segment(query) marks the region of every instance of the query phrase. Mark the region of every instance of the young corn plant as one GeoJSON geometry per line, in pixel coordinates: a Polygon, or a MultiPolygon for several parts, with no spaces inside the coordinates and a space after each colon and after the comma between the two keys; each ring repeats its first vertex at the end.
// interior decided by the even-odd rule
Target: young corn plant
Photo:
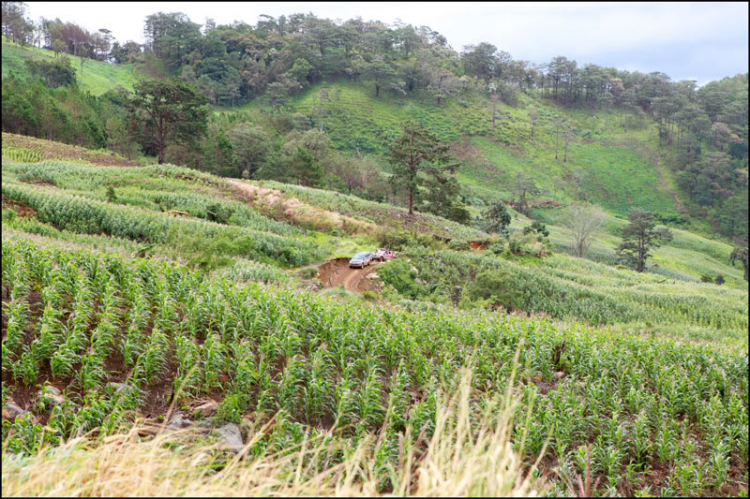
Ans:
{"type": "Polygon", "coordinates": [[[20,357],[12,366],[13,379],[20,379],[24,384],[28,386],[35,382],[39,374],[38,364],[32,352],[28,347],[24,347],[23,352],[20,357]]]}
{"type": "Polygon", "coordinates": [[[218,377],[224,372],[227,359],[225,346],[217,334],[209,333],[200,349],[200,354],[204,377],[203,384],[203,391],[207,393],[216,388],[221,388],[221,383],[218,377]]]}
{"type": "Polygon", "coordinates": [[[169,344],[167,336],[157,328],[154,328],[149,339],[148,344],[143,354],[138,360],[134,368],[143,378],[147,385],[152,385],[157,382],[162,373],[167,369],[167,359],[169,344]]]}
{"type": "Polygon", "coordinates": [[[94,351],[89,351],[82,356],[81,361],[81,367],[77,374],[77,381],[86,393],[96,391],[102,387],[106,378],[106,372],[104,368],[104,357],[94,351]]]}

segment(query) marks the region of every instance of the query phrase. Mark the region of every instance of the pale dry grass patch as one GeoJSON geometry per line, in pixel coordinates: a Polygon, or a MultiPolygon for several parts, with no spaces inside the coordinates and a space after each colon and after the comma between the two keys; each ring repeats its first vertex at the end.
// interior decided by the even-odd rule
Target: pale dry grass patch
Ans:
{"type": "Polygon", "coordinates": [[[294,197],[288,198],[278,190],[235,180],[228,180],[231,185],[241,190],[246,200],[255,208],[269,217],[280,213],[287,221],[325,232],[329,232],[334,229],[341,230],[347,233],[371,234],[377,229],[377,225],[334,212],[322,209],[302,202],[294,197]]]}
{"type": "MultiPolygon", "coordinates": [[[[375,457],[383,441],[375,435],[368,436],[339,464],[320,467],[329,451],[341,450],[342,442],[323,444],[326,438],[305,439],[299,448],[281,455],[249,456],[248,452],[265,433],[261,430],[251,436],[243,451],[229,459],[220,449],[220,444],[198,443],[189,432],[160,433],[150,440],[140,441],[137,427],[125,434],[108,437],[99,442],[83,438],[74,439],[54,449],[47,449],[30,458],[3,453],[2,476],[2,496],[191,496],[371,496],[380,495],[378,485],[384,474],[376,469],[375,457]]],[[[413,440],[409,430],[402,436],[398,464],[387,471],[393,486],[389,496],[535,496],[541,484],[533,481],[510,442],[512,408],[506,399],[505,409],[494,413],[489,409],[472,417],[470,379],[467,375],[454,395],[448,399],[442,397],[437,409],[434,434],[420,447],[421,434],[407,451],[405,442],[413,440]]]]}

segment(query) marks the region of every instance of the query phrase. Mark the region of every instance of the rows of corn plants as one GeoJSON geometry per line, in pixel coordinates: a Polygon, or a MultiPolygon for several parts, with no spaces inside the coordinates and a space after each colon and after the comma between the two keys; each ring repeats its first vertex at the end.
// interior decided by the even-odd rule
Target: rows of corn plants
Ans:
{"type": "Polygon", "coordinates": [[[264,421],[276,414],[273,430],[255,441],[252,453],[288,449],[324,429],[335,428],[337,438],[352,445],[375,434],[382,442],[373,465],[382,478],[382,490],[388,490],[388,464],[396,462],[405,435],[412,435],[405,445],[418,450],[434,427],[438,390],[455,391],[463,366],[472,369],[472,395],[477,411],[511,386],[513,398],[520,402],[513,433],[514,445],[529,466],[541,455],[538,472],[554,484],[550,494],[561,494],[580,477],[597,485],[596,493],[686,495],[746,493],[748,477],[748,349],[721,350],[702,345],[593,328],[577,323],[485,312],[462,313],[450,308],[412,312],[387,307],[351,306],[306,292],[239,283],[226,277],[206,280],[205,275],[174,264],[57,247],[39,242],[2,240],[3,339],[2,344],[3,403],[51,383],[63,388],[64,402],[55,406],[42,399],[25,407],[34,413],[3,422],[3,452],[26,453],[94,429],[102,436],[123,430],[145,412],[167,412],[167,403],[154,407],[155,395],[167,393],[179,408],[210,397],[220,401],[214,421],[264,421]]]}
{"type": "Polygon", "coordinates": [[[324,258],[323,250],[313,243],[299,239],[238,227],[232,227],[217,223],[200,220],[176,218],[166,214],[74,196],[56,190],[31,187],[13,182],[4,182],[2,186],[2,196],[27,205],[34,209],[40,221],[52,224],[59,229],[91,234],[103,234],[153,243],[162,243],[168,240],[169,234],[190,235],[205,239],[220,238],[234,242],[233,251],[246,258],[289,265],[302,265],[324,258]]]}
{"type": "Polygon", "coordinates": [[[104,150],[95,151],[78,146],[51,141],[34,137],[2,132],[2,156],[14,161],[29,162],[37,162],[49,159],[107,164],[117,166],[136,166],[136,162],[128,160],[120,156],[104,150]]]}
{"type": "MultiPolygon", "coordinates": [[[[409,290],[417,293],[413,298],[424,299],[436,293],[445,293],[457,304],[466,282],[472,282],[480,272],[492,270],[503,270],[509,274],[513,286],[521,295],[521,310],[543,313],[559,319],[577,319],[593,324],[625,323],[691,325],[732,333],[734,337],[744,337],[748,326],[748,291],[672,281],[657,275],[644,275],[562,255],[540,261],[535,265],[524,265],[498,258],[490,252],[480,253],[457,252],[448,250],[432,252],[417,247],[406,252],[419,273],[410,275],[409,290]]],[[[389,273],[384,272],[384,283],[389,284],[389,273]]],[[[401,283],[393,282],[397,289],[401,283]]]]}
{"type": "Polygon", "coordinates": [[[262,215],[244,203],[221,198],[223,182],[211,176],[182,168],[157,166],[130,168],[117,168],[89,165],[80,165],[67,162],[51,161],[29,164],[5,161],[3,165],[3,174],[7,176],[6,182],[16,180],[23,182],[44,182],[87,198],[134,206],[157,211],[177,211],[182,216],[189,216],[287,236],[303,235],[303,231],[291,225],[275,221],[262,215]]]}

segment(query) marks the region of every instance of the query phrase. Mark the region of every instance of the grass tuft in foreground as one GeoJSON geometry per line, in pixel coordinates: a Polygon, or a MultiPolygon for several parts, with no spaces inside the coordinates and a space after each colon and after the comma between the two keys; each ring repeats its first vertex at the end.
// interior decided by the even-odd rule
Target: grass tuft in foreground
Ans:
{"type": "Polygon", "coordinates": [[[307,432],[301,444],[281,453],[255,455],[252,451],[272,425],[273,421],[256,431],[240,453],[234,456],[221,449],[221,445],[198,440],[188,431],[164,432],[147,441],[140,441],[137,426],[127,433],[108,437],[100,444],[89,438],[75,438],[56,448],[45,448],[29,458],[3,453],[2,496],[234,496],[374,496],[385,489],[390,495],[443,496],[536,496],[538,485],[524,468],[510,441],[512,410],[507,397],[502,411],[486,409],[477,417],[477,409],[472,407],[470,374],[466,374],[454,396],[438,402],[433,437],[407,432],[400,441],[398,465],[379,465],[386,443],[369,433],[354,446],[328,432],[312,437],[307,432]],[[330,459],[343,453],[344,459],[330,459]]]}

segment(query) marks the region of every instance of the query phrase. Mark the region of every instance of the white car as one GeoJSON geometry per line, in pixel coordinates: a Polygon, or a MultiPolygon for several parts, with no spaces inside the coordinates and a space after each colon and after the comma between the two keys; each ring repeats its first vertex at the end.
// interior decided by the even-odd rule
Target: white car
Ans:
{"type": "Polygon", "coordinates": [[[354,268],[358,267],[363,268],[370,264],[373,257],[373,253],[365,251],[356,254],[349,262],[349,266],[354,268]]]}

